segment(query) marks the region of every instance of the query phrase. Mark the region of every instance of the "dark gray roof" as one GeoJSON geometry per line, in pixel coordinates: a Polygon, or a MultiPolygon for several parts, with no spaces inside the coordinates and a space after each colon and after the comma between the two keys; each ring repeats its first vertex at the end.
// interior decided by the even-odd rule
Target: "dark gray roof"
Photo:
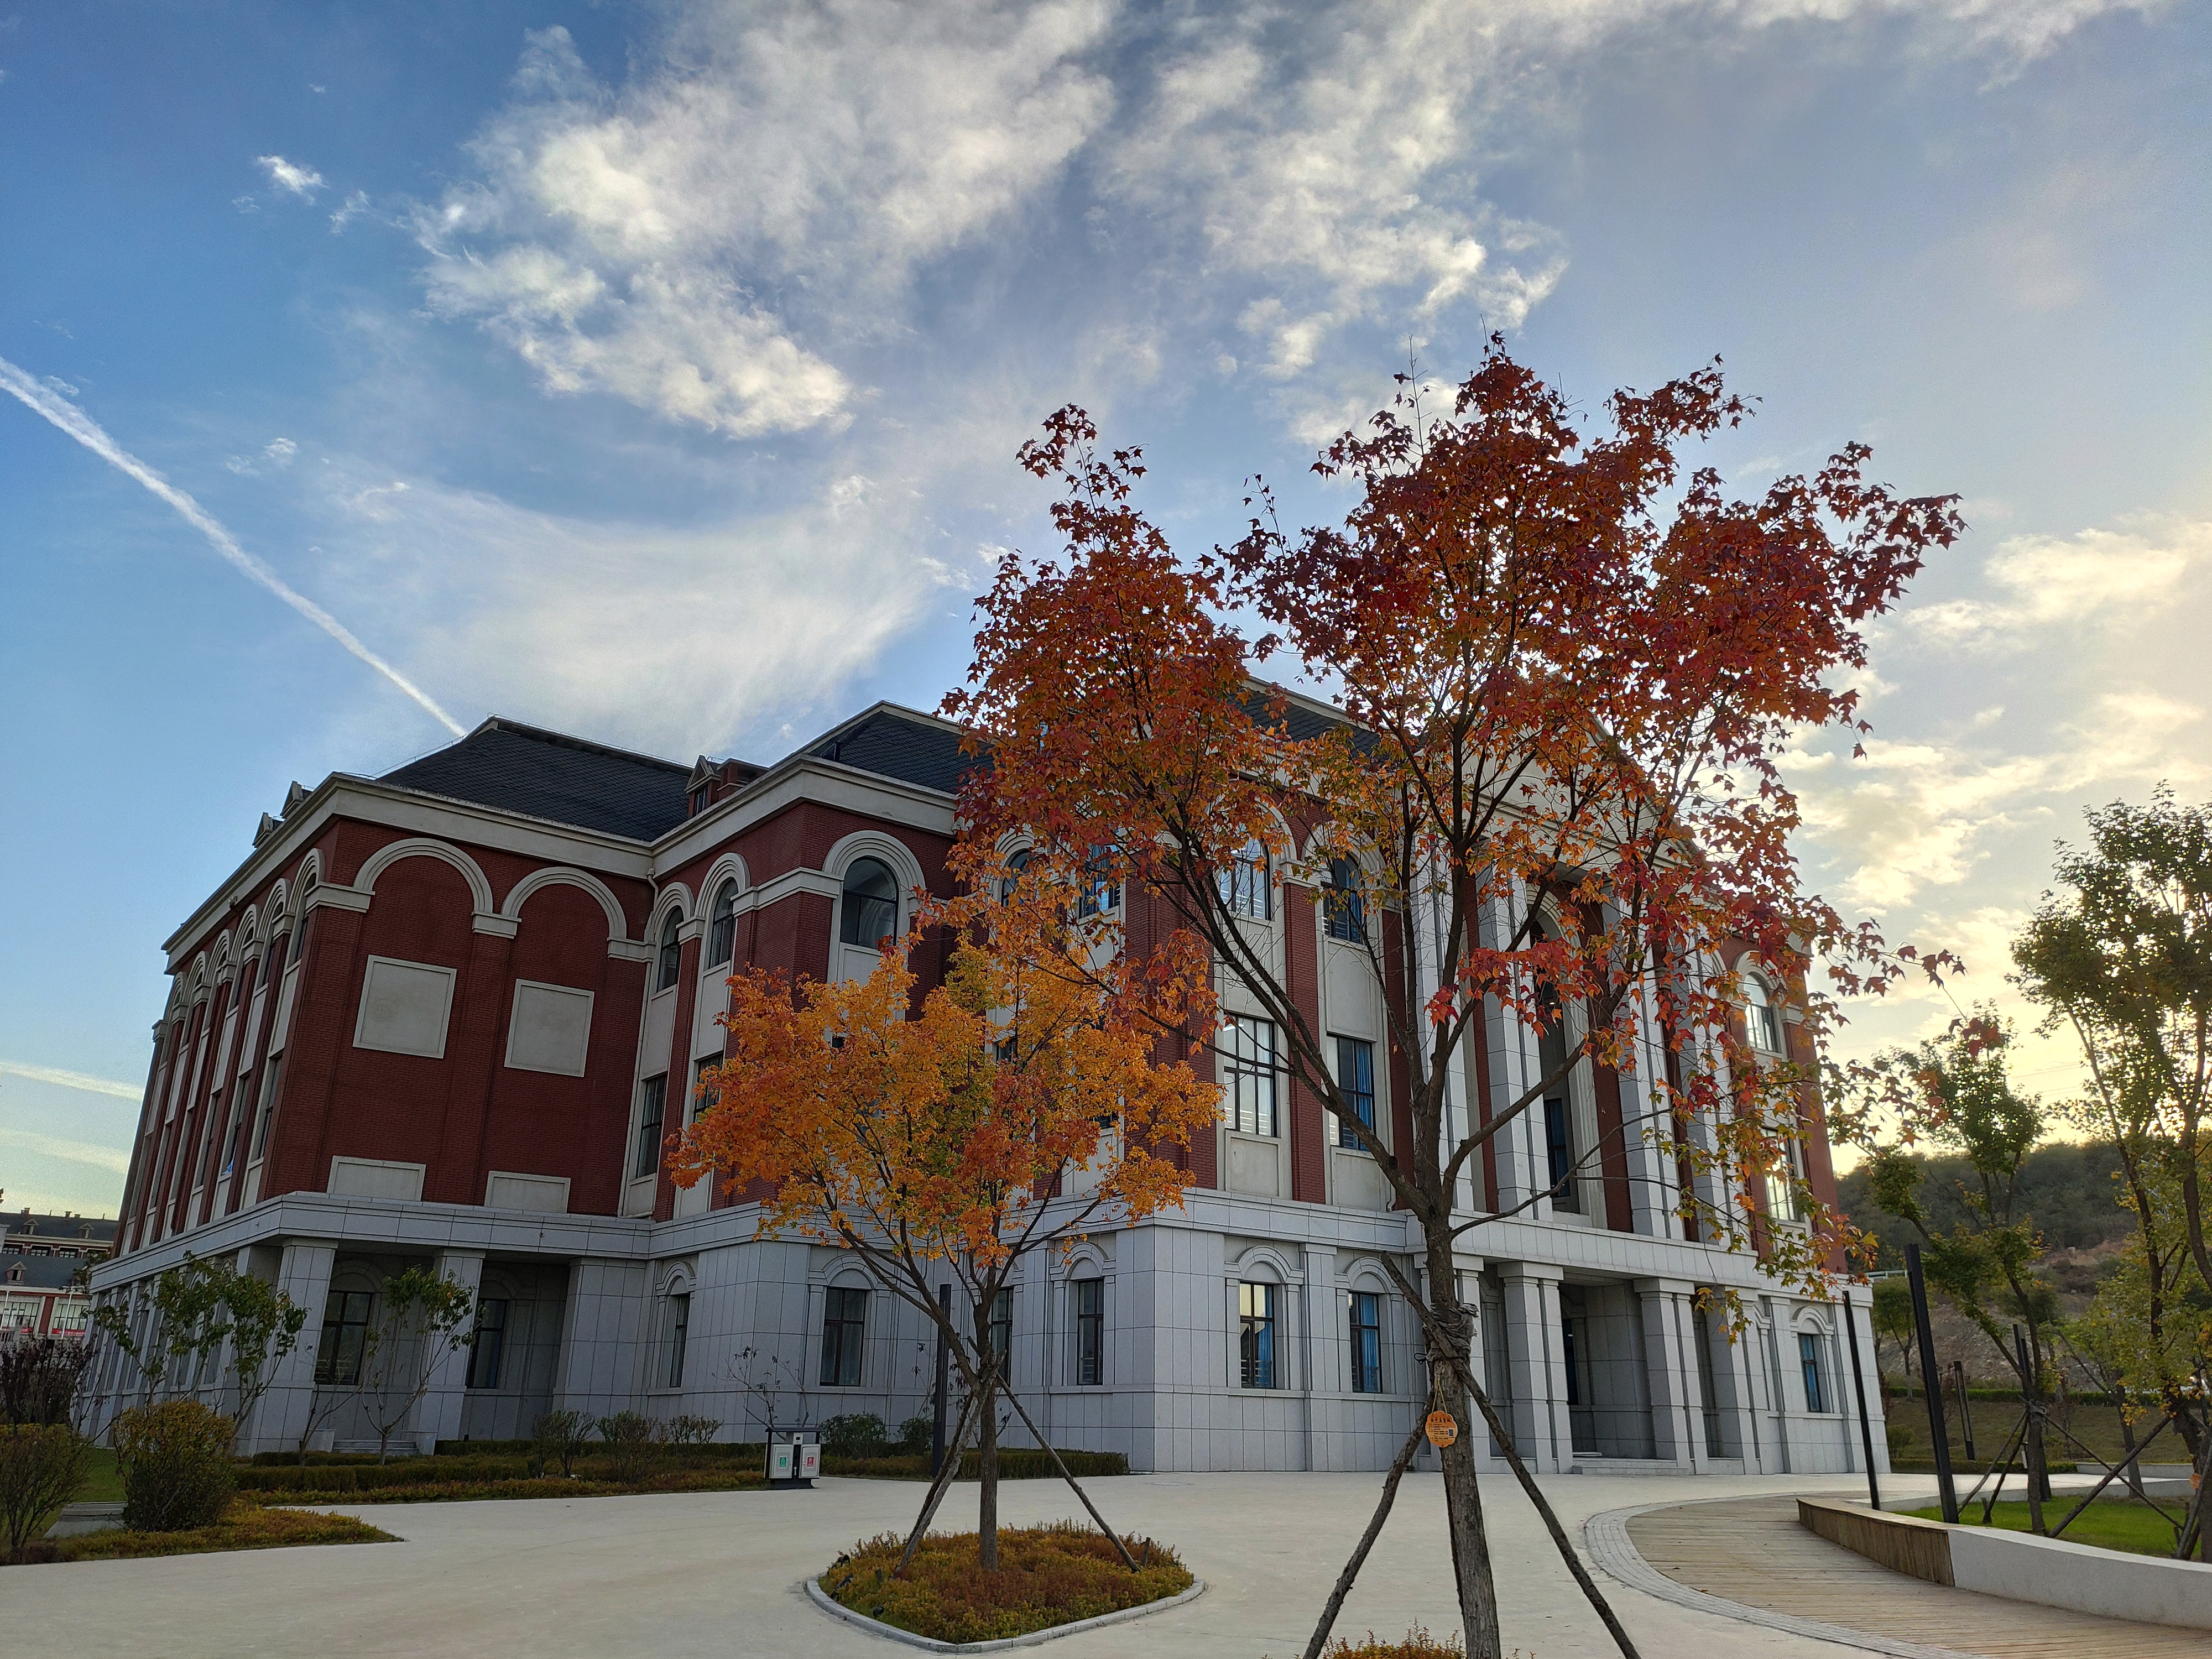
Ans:
{"type": "Polygon", "coordinates": [[[949,793],[957,793],[968,771],[986,763],[981,757],[963,753],[961,732],[943,722],[886,704],[879,704],[817,742],[808,753],[862,770],[949,793]]]}
{"type": "Polygon", "coordinates": [[[640,841],[651,842],[684,819],[687,810],[685,787],[691,768],[493,717],[460,740],[383,775],[386,783],[640,841]]]}
{"type": "Polygon", "coordinates": [[[60,1289],[68,1287],[82,1269],[92,1264],[83,1260],[27,1256],[8,1254],[0,1255],[0,1291],[8,1288],[10,1284],[24,1289],[60,1289]],[[12,1277],[19,1267],[21,1277],[12,1277]]]}
{"type": "Polygon", "coordinates": [[[27,1236],[45,1242],[70,1243],[81,1245],[87,1241],[112,1244],[119,1224],[115,1219],[22,1211],[0,1215],[1,1228],[12,1244],[27,1236]]]}

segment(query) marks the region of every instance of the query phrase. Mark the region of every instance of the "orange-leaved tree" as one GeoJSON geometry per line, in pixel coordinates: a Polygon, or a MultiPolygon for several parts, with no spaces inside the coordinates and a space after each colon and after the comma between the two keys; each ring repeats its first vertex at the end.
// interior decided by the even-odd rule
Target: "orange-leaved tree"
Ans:
{"type": "MultiPolygon", "coordinates": [[[[1587,434],[1570,404],[1493,343],[1480,367],[1433,413],[1411,389],[1316,465],[1357,491],[1343,524],[1287,534],[1257,489],[1249,533],[1231,549],[1180,554],[1133,503],[1140,453],[1103,449],[1081,410],[1060,410],[1021,460],[1059,484],[1060,556],[1005,557],[985,598],[969,686],[946,702],[993,757],[966,789],[970,864],[1026,835],[1097,885],[1152,896],[1146,907],[1094,906],[1089,951],[1109,1001],[1206,956],[1245,1018],[1218,1027],[1217,1051],[1288,1073],[1418,1224],[1417,1260],[1389,1267],[1425,1336],[1431,1407],[1465,1424],[1471,1396],[1622,1650],[1633,1651],[1492,1412],[1471,1364],[1475,1314],[1454,1255],[1470,1232],[1506,1214],[1544,1215],[1603,1196],[1606,1223],[1758,1252],[1769,1272],[1815,1296],[1832,1295],[1850,1231],[1808,1189],[1802,1150],[1818,1127],[1810,1060],[1837,994],[1881,989],[1910,958],[1805,890],[1790,842],[1800,817],[1779,761],[1808,730],[1861,729],[1850,672],[1865,663],[1863,630],[1959,525],[1948,498],[1900,499],[1864,477],[1862,446],[1741,502],[1680,452],[1749,413],[1712,368],[1606,404],[1609,429],[1587,434]],[[1266,924],[1279,915],[1368,966],[1402,1081],[1401,1131],[1339,1069],[1266,924]],[[1253,678],[1279,652],[1329,701],[1296,702],[1253,678]],[[1593,1079],[1605,1079],[1615,1110],[1582,1122],[1593,1079]]],[[[1472,1434],[1440,1449],[1453,1557],[1470,1656],[1502,1652],[1472,1434]]],[[[1312,1638],[1316,1653],[1382,1518],[1378,1510],[1312,1638]]],[[[1416,1424],[1384,1485],[1383,1509],[1419,1444],[1416,1424]]]]}
{"type": "MultiPolygon", "coordinates": [[[[1174,1154],[1214,1120],[1217,1097],[1160,1038],[1161,1023],[1204,1018],[1203,981],[1114,1002],[1071,961],[1058,904],[1027,902],[968,903],[945,983],[916,1000],[906,942],[890,947],[868,980],[830,985],[756,969],[732,977],[726,1057],[702,1079],[708,1107],[685,1132],[672,1167],[681,1183],[718,1174],[735,1190],[759,1182],[762,1234],[809,1239],[853,1251],[882,1288],[929,1320],[946,1342],[966,1395],[959,1425],[908,1543],[908,1560],[960,1465],[969,1431],[980,1439],[981,1565],[996,1567],[998,1450],[1002,1399],[1075,1485],[1008,1387],[1005,1354],[994,1340],[994,1316],[1025,1255],[1179,1205],[1188,1177],[1174,1154]],[[947,1275],[960,1287],[956,1308],[940,1308],[935,1282],[947,1275]]],[[[1076,1487],[1126,1562],[1129,1553],[1076,1487]]]]}

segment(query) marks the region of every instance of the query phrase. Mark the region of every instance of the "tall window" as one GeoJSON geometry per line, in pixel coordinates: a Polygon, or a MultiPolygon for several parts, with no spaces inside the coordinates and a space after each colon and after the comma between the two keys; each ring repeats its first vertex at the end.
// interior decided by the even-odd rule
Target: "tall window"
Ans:
{"type": "Polygon", "coordinates": [[[1764,978],[1754,972],[1746,972],[1743,980],[1747,1032],[1752,1047],[1762,1054],[1778,1057],[1785,1053],[1782,1019],[1764,978]]]}
{"type": "Polygon", "coordinates": [[[1110,877],[1110,858],[1104,849],[1091,852],[1085,860],[1085,879],[1078,897],[1077,912],[1079,920],[1113,911],[1120,904],[1120,887],[1110,877]]]}
{"type": "Polygon", "coordinates": [[[671,1389],[683,1388],[688,1335],[690,1294],[672,1295],[668,1299],[669,1307],[665,1377],[665,1386],[671,1389]]]}
{"type": "Polygon", "coordinates": [[[659,940],[655,992],[668,990],[676,984],[680,973],[682,945],[679,935],[683,918],[672,909],[664,922],[659,940]]]}
{"type": "Polygon", "coordinates": [[[633,1171],[633,1179],[653,1175],[659,1167],[664,1133],[667,1077],[665,1073],[645,1079],[641,1089],[641,1111],[633,1171]]]}
{"type": "Polygon", "coordinates": [[[327,1300],[314,1370],[314,1382],[319,1386],[354,1386],[359,1382],[374,1297],[370,1291],[336,1291],[327,1300]]]}
{"type": "Polygon", "coordinates": [[[1788,1137],[1783,1143],[1783,1156],[1778,1166],[1770,1170],[1766,1177],[1768,1213],[1774,1220],[1794,1223],[1802,1218],[1798,1196],[1803,1176],[1802,1150],[1795,1135],[1796,1125],[1791,1123],[1782,1126],[1788,1137]]]}
{"type": "Polygon", "coordinates": [[[280,1057],[270,1061],[265,1066],[258,1116],[249,1156],[251,1160],[258,1161],[264,1156],[276,1099],[278,1081],[283,1061],[280,1057]]]}
{"type": "Polygon", "coordinates": [[[720,1065],[725,1056],[719,1054],[699,1058],[695,1062],[694,1081],[689,1117],[695,1123],[718,1099],[718,1086],[706,1076],[708,1073],[720,1065]]]}
{"type": "Polygon", "coordinates": [[[856,1387],[860,1383],[867,1293],[862,1287],[831,1286],[826,1291],[819,1382],[822,1386],[856,1387]]]}
{"type": "MultiPolygon", "coordinates": [[[[1374,1083],[1374,1047],[1370,1041],[1342,1036],[1334,1038],[1336,1052],[1336,1079],[1346,1104],[1371,1133],[1376,1122],[1374,1083]]],[[[1357,1148],[1360,1143],[1349,1125],[1340,1121],[1337,1127],[1340,1146],[1357,1148]]]]}
{"type": "Polygon", "coordinates": [[[477,1305],[474,1334],[467,1370],[466,1387],[472,1389],[495,1389],[499,1386],[509,1305],[507,1298],[480,1297],[477,1305]]]}
{"type": "Polygon", "coordinates": [[[1075,1338],[1075,1382],[1081,1386],[1097,1385],[1103,1381],[1103,1281],[1097,1278],[1075,1279],[1070,1286],[1075,1338]]]}
{"type": "Polygon", "coordinates": [[[887,864],[871,856],[855,860],[846,872],[841,898],[840,939],[843,944],[878,949],[884,939],[899,932],[898,893],[896,878],[887,864]]]}
{"type": "Polygon", "coordinates": [[[233,1107],[234,1120],[220,1177],[224,1180],[230,1179],[238,1164],[252,1124],[250,1079],[241,1079],[235,1089],[233,1107]]]}
{"type": "Polygon", "coordinates": [[[1580,1150],[1576,1144],[1570,1078],[1566,1073],[1567,1056],[1566,1024],[1556,992],[1546,987],[1539,1007],[1538,1073],[1548,1087],[1543,1107],[1548,1186],[1553,1208],[1573,1212],[1580,1209],[1574,1173],[1580,1150]]]}
{"type": "Polygon", "coordinates": [[[737,883],[732,880],[725,882],[716,894],[711,910],[707,965],[716,967],[730,963],[733,956],[735,925],[734,906],[738,894],[737,883]]]}
{"type": "Polygon", "coordinates": [[[1812,1332],[1799,1333],[1798,1343],[1808,1412],[1818,1413],[1830,1411],[1828,1395],[1820,1337],[1812,1332]]]}
{"type": "Polygon", "coordinates": [[[1275,1028],[1270,1021],[1236,1015],[1225,1020],[1220,1044],[1224,1056],[1226,1114],[1230,1127],[1243,1133],[1273,1136],[1278,1133],[1275,1028]]]}
{"type": "Polygon", "coordinates": [[[1379,1393],[1382,1391],[1381,1361],[1381,1296],[1376,1292],[1348,1291],[1352,1392],[1379,1393]]]}
{"type": "Polygon", "coordinates": [[[1581,1372],[1577,1339],[1578,1321],[1571,1316],[1563,1316],[1561,1325],[1563,1355],[1565,1362],[1567,1403],[1572,1407],[1584,1404],[1581,1384],[1581,1372]]]}
{"type": "Polygon", "coordinates": [[[1711,1325],[1705,1310],[1701,1307],[1693,1310],[1693,1333],[1697,1352],[1700,1400],[1707,1455],[1717,1460],[1724,1455],[1721,1418],[1715,1379],[1715,1358],[1711,1325]]]}
{"type": "Polygon", "coordinates": [[[1276,1285],[1266,1283],[1245,1282],[1239,1284],[1240,1358],[1242,1386],[1249,1389],[1273,1389],[1279,1386],[1276,1363],[1276,1285]]]}
{"type": "Polygon", "coordinates": [[[1261,843],[1255,840],[1233,859],[1229,866],[1216,872],[1216,884],[1222,902],[1233,915],[1264,921],[1271,917],[1271,889],[1267,854],[1261,843]]]}
{"type": "Polygon", "coordinates": [[[1011,1354],[1013,1313],[1013,1291],[1010,1289],[1000,1289],[994,1297],[988,1323],[988,1338],[992,1353],[1000,1360],[1003,1372],[1011,1354]]]}
{"type": "Polygon", "coordinates": [[[1328,938],[1360,944],[1364,939],[1364,898],[1359,884],[1358,866],[1349,859],[1331,860],[1328,881],[1323,895],[1325,927],[1328,938]]]}

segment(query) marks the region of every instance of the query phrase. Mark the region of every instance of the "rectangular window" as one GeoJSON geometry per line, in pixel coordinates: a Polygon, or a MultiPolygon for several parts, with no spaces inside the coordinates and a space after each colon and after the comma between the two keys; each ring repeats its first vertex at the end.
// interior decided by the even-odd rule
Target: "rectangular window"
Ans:
{"type": "Polygon", "coordinates": [[[1578,1407],[1583,1403],[1577,1343],[1577,1319],[1563,1316],[1561,1329],[1565,1374],[1567,1403],[1571,1407],[1578,1407]]]}
{"type": "Polygon", "coordinates": [[[1693,1329],[1697,1352],[1701,1409],[1708,1457],[1717,1459],[1724,1456],[1723,1440],[1715,1375],[1715,1351],[1711,1322],[1705,1310],[1700,1307],[1693,1311],[1693,1329]]]}
{"type": "Polygon", "coordinates": [[[1381,1356],[1381,1295],[1375,1292],[1352,1291],[1348,1293],[1352,1391],[1361,1393],[1382,1393],[1381,1356]]]}
{"type": "Polygon", "coordinates": [[[659,1169],[664,1129],[667,1077],[665,1073],[645,1079],[641,1086],[641,1107],[632,1178],[651,1176],[659,1169]]]}
{"type": "Polygon", "coordinates": [[[1819,1335],[1810,1333],[1800,1333],[1798,1341],[1808,1412],[1817,1413],[1830,1411],[1819,1335]]]}
{"type": "Polygon", "coordinates": [[[705,1074],[722,1063],[724,1055],[718,1054],[700,1058],[696,1061],[690,1121],[695,1123],[718,1098],[718,1092],[705,1074]]]}
{"type": "Polygon", "coordinates": [[[1357,868],[1350,860],[1331,860],[1328,882],[1323,891],[1324,915],[1327,935],[1331,939],[1353,943],[1364,941],[1364,898],[1360,890],[1357,868]]]}
{"type": "Polygon", "coordinates": [[[477,1306],[474,1337],[467,1370],[466,1387],[471,1389],[495,1389],[499,1386],[509,1303],[506,1298],[480,1297],[477,1306]]]}
{"type": "Polygon", "coordinates": [[[1266,921],[1271,915],[1271,886],[1266,852],[1255,843],[1233,860],[1228,867],[1216,872],[1217,891],[1225,908],[1234,915],[1266,921]]]}
{"type": "Polygon", "coordinates": [[[232,1126],[220,1178],[228,1181],[237,1169],[252,1122],[250,1079],[241,1079],[235,1089],[233,1109],[235,1121],[232,1126]]]}
{"type": "MultiPolygon", "coordinates": [[[[1339,1036],[1335,1040],[1337,1084],[1346,1104],[1371,1132],[1376,1124],[1374,1083],[1374,1045],[1366,1040],[1339,1036]]],[[[1340,1121],[1337,1125],[1339,1146],[1356,1148],[1360,1143],[1350,1127],[1340,1121]]]]}
{"type": "Polygon", "coordinates": [[[827,1290],[819,1382],[822,1386],[856,1387],[860,1383],[867,1296],[866,1289],[833,1285],[827,1290]]]}
{"type": "Polygon", "coordinates": [[[1555,1207],[1568,1210],[1579,1210],[1573,1171],[1576,1160],[1571,1141],[1569,1101],[1554,1097],[1543,1102],[1548,1171],[1552,1202],[1555,1207]]]}
{"type": "Polygon", "coordinates": [[[995,1293],[991,1307],[988,1327],[988,1339],[993,1353],[1004,1364],[1011,1355],[1013,1313],[1013,1291],[1010,1289],[1002,1289],[995,1293]]]}
{"type": "Polygon", "coordinates": [[[1278,1134],[1276,1053],[1276,1035],[1273,1022],[1237,1015],[1225,1021],[1220,1044],[1224,1054],[1226,1117],[1230,1127],[1243,1133],[1270,1136],[1278,1134]]]}
{"type": "Polygon", "coordinates": [[[690,1297],[689,1293],[674,1295],[668,1298],[669,1304],[666,1364],[665,1376],[665,1387],[679,1389],[684,1384],[687,1344],[690,1297]]]}
{"type": "Polygon", "coordinates": [[[359,1382],[373,1302],[373,1294],[366,1291],[341,1291],[332,1293],[326,1304],[314,1370],[314,1382],[319,1386],[356,1386],[359,1382]]]}
{"type": "Polygon", "coordinates": [[[1103,1282],[1099,1279],[1084,1279],[1072,1282],[1073,1322],[1075,1335],[1075,1382],[1081,1386],[1097,1385],[1103,1382],[1103,1282]]]}
{"type": "Polygon", "coordinates": [[[1279,1386],[1276,1363],[1276,1287],[1271,1284],[1246,1282],[1239,1284],[1240,1349],[1241,1382],[1247,1389],[1273,1389],[1279,1386]]]}
{"type": "Polygon", "coordinates": [[[1781,1164],[1769,1172],[1766,1182],[1769,1215],[1777,1221],[1795,1222],[1803,1219],[1799,1200],[1799,1190],[1803,1176],[1801,1146],[1795,1139],[1785,1141],[1781,1164]]]}
{"type": "Polygon", "coordinates": [[[257,1120],[250,1155],[251,1161],[260,1161],[265,1155],[277,1094],[277,1086],[283,1063],[281,1058],[270,1061],[266,1066],[257,1120]]]}
{"type": "Polygon", "coordinates": [[[1101,848],[1086,856],[1084,883],[1078,895],[1077,912],[1079,920],[1111,913],[1120,906],[1120,884],[1109,878],[1111,866],[1110,854],[1101,848]]]}

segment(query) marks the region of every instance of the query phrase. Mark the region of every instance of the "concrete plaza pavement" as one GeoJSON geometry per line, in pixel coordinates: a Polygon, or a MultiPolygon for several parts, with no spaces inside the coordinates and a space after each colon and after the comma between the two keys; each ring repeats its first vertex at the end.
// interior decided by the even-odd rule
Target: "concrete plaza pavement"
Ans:
{"type": "MultiPolygon", "coordinates": [[[[908,1522],[922,1492],[912,1484],[827,1479],[811,1491],[349,1507],[404,1541],[0,1570],[0,1626],[8,1655],[231,1659],[237,1656],[526,1655],[538,1659],[641,1654],[657,1659],[793,1655],[886,1659],[912,1651],[825,1617],[797,1588],[855,1540],[908,1522]]],[[[1295,1659],[1379,1492],[1377,1474],[1230,1474],[1129,1476],[1085,1482],[1113,1524],[1170,1542],[1211,1589],[1194,1603],[1156,1616],[1058,1640],[1035,1650],[1053,1659],[1295,1659]]],[[[1508,1480],[1486,1484],[1506,1644],[1534,1659],[1595,1659],[1617,1651],[1560,1562],[1534,1511],[1508,1480]]],[[[1417,1620],[1440,1635],[1458,1628],[1437,1476],[1407,1477],[1391,1519],[1336,1630],[1397,1636],[1417,1620]]],[[[1650,1659],[1836,1658],[1835,1645],[1667,1603],[1599,1574],[1597,1580],[1650,1659]]],[[[1562,1476],[1542,1484],[1577,1543],[1587,1516],[1608,1509],[1756,1493],[1863,1492],[1847,1477],[1679,1479],[1562,1476]]],[[[1004,1521],[1018,1525],[1080,1513],[1060,1482],[1026,1480],[1001,1487],[1004,1521]]],[[[947,1501],[939,1528],[973,1528],[976,1489],[962,1485],[947,1501]]]]}

